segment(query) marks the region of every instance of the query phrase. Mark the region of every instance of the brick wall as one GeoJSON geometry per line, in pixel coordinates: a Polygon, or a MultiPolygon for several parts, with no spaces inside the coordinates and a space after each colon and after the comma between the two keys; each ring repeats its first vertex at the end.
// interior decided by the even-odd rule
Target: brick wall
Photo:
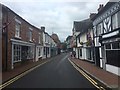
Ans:
{"type": "MultiPolygon", "coordinates": [[[[21,31],[20,35],[21,39],[18,40],[21,40],[26,42],[30,42],[29,39],[29,34],[28,36],[29,31],[29,27],[30,28],[34,29],[32,31],[32,40],[33,42],[31,43],[35,43],[37,46],[39,43],[39,33],[41,33],[40,36],[41,34],[41,41],[42,41],[42,31],[29,23],[23,19],[15,13],[12,11],[8,9],[8,11],[7,10],[6,8],[7,13],[2,12],[5,13],[3,14],[4,22],[8,21],[6,22],[10,23],[7,27],[6,29],[8,33],[8,41],[6,42],[8,42],[7,46],[8,44],[8,48],[7,55],[8,53],[7,58],[8,56],[7,61],[7,63],[8,67],[6,68],[11,69],[12,54],[12,46],[11,39],[16,39],[18,38],[15,38],[15,25],[16,23],[15,18],[21,22],[21,31]],[[6,15],[7,18],[5,18],[5,14],[6,15]],[[8,16],[7,14],[8,13],[8,16]]],[[[42,44],[42,42],[40,43],[42,44]]]]}

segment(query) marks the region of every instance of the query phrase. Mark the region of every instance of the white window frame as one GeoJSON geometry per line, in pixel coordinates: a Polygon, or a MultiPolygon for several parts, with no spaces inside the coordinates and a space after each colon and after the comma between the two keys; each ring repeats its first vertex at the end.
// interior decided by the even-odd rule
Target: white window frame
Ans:
{"type": "Polygon", "coordinates": [[[34,57],[33,52],[34,54],[33,49],[33,47],[31,46],[27,47],[29,48],[27,52],[28,54],[27,59],[33,59],[34,57]]]}
{"type": "Polygon", "coordinates": [[[21,60],[21,46],[16,44],[14,44],[14,48],[15,46],[14,50],[14,54],[13,58],[14,56],[13,62],[15,63],[16,62],[20,62],[21,60]],[[17,60],[15,60],[15,56],[16,57],[19,56],[19,59],[17,60]]]}
{"type": "Polygon", "coordinates": [[[101,35],[103,32],[102,26],[103,27],[102,23],[99,23],[97,26],[97,36],[101,35]],[[98,32],[99,32],[99,33],[98,34],[98,32]]]}
{"type": "Polygon", "coordinates": [[[120,27],[120,10],[119,12],[118,10],[117,15],[118,27],[120,27]]]}
{"type": "Polygon", "coordinates": [[[41,33],[39,33],[39,43],[41,43],[41,33]]]}
{"type": "Polygon", "coordinates": [[[32,33],[33,29],[31,28],[29,28],[29,41],[33,42],[32,41],[32,33]]]}
{"type": "Polygon", "coordinates": [[[20,35],[21,33],[21,22],[17,19],[15,19],[16,24],[15,25],[15,36],[16,38],[20,38],[21,39],[20,35]],[[20,26],[18,30],[18,28],[17,24],[18,25],[20,26]]]}
{"type": "Polygon", "coordinates": [[[112,18],[112,28],[113,30],[117,28],[118,28],[118,20],[117,15],[118,17],[117,13],[113,15],[112,18]],[[114,20],[115,20],[115,21],[114,22],[114,20]]]}

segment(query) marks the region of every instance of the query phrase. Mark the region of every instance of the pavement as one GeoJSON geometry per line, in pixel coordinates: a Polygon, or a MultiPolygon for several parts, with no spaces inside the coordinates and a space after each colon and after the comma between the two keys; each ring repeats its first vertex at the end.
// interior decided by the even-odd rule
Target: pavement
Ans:
{"type": "Polygon", "coordinates": [[[34,60],[34,62],[32,61],[26,62],[18,66],[17,66],[12,70],[2,72],[2,83],[3,83],[11,79],[24,72],[34,67],[47,61],[49,59],[42,59],[40,60],[35,62],[34,60]]]}
{"type": "Polygon", "coordinates": [[[70,60],[76,65],[88,74],[92,77],[94,78],[105,85],[109,88],[113,88],[112,89],[114,88],[118,90],[120,90],[120,77],[103,69],[102,69],[99,67],[98,67],[94,64],[90,62],[84,60],[76,59],[78,58],[73,58],[69,57],[70,60]]]}

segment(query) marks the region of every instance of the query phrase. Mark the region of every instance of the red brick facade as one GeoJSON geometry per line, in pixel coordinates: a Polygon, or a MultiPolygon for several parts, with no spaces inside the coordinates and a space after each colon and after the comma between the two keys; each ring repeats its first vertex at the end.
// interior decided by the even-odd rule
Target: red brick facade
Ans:
{"type": "MultiPolygon", "coordinates": [[[[2,48],[3,48],[2,52],[3,56],[2,58],[3,70],[7,69],[11,69],[12,57],[12,46],[11,39],[18,40],[30,43],[34,43],[36,45],[42,45],[42,37],[43,39],[42,35],[43,37],[42,32],[43,31],[39,29],[29,23],[22,18],[14,12],[8,8],[4,6],[2,6],[2,16],[3,26],[4,30],[3,28],[2,41],[3,39],[2,44],[2,48]],[[20,35],[21,39],[15,37],[15,32],[16,28],[15,30],[16,21],[15,21],[16,19],[20,21],[21,23],[20,35]],[[29,41],[29,28],[32,28],[32,42],[29,41]],[[40,36],[41,41],[39,44],[39,34],[40,36]]],[[[33,59],[35,59],[34,57],[33,59]]]]}

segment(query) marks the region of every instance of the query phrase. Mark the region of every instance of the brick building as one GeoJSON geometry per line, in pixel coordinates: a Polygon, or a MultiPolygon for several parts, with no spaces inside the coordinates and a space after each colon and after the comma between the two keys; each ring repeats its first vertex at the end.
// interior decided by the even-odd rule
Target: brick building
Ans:
{"type": "Polygon", "coordinates": [[[42,36],[43,31],[40,29],[32,25],[25,20],[21,17],[18,15],[13,11],[7,7],[3,5],[2,6],[2,37],[2,69],[5,70],[13,69],[17,63],[20,63],[32,60],[35,61],[37,61],[42,55],[41,50],[42,52],[43,41],[42,43],[43,34],[42,36]]]}

